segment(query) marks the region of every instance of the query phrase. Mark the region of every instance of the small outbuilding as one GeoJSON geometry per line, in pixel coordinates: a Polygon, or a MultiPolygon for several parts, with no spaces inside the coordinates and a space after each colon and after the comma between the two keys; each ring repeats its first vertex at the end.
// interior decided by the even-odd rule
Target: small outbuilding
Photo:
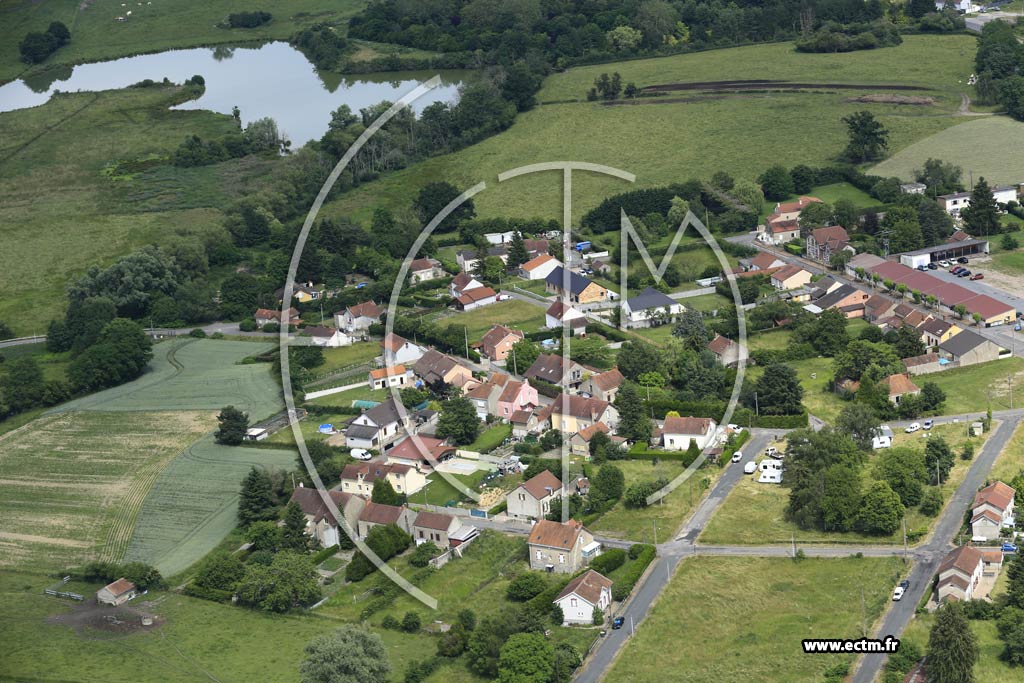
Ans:
{"type": "Polygon", "coordinates": [[[134,583],[122,577],[99,590],[96,595],[98,603],[113,606],[118,606],[125,603],[134,598],[138,594],[136,586],[134,583]]]}

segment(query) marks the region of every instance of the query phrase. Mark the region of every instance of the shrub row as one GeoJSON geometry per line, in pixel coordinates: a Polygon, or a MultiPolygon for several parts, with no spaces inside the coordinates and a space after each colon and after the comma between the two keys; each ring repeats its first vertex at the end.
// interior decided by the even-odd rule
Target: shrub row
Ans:
{"type": "Polygon", "coordinates": [[[627,555],[625,550],[618,548],[613,548],[604,551],[590,562],[590,568],[606,576],[623,565],[625,563],[627,555]]]}
{"type": "Polygon", "coordinates": [[[617,601],[625,600],[629,595],[648,566],[655,559],[656,551],[654,545],[642,544],[636,544],[630,547],[629,555],[634,561],[613,585],[613,599],[617,601]]]}

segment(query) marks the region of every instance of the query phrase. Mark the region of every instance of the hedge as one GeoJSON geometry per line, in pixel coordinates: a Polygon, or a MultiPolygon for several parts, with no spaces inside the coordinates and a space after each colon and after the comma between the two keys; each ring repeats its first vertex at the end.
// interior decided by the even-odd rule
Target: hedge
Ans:
{"type": "Polygon", "coordinates": [[[654,450],[646,448],[643,443],[637,443],[626,452],[625,460],[654,460],[680,462],[688,466],[696,459],[685,451],[672,451],[654,450]]]}
{"type": "Polygon", "coordinates": [[[683,401],[671,399],[644,400],[648,412],[652,411],[659,419],[664,418],[667,412],[674,411],[681,416],[720,416],[724,414],[726,406],[725,402],[703,401],[683,401]]]}
{"type": "Polygon", "coordinates": [[[207,588],[199,586],[194,583],[189,583],[183,590],[184,594],[194,597],[220,603],[230,602],[234,594],[233,591],[213,588],[207,588]]]}
{"type": "Polygon", "coordinates": [[[339,545],[334,545],[322,549],[314,554],[311,559],[313,564],[317,566],[334,555],[339,551],[339,545]]]}
{"type": "Polygon", "coordinates": [[[612,548],[605,551],[590,561],[590,568],[606,576],[623,565],[626,560],[626,551],[620,548],[612,548]]]}
{"type": "Polygon", "coordinates": [[[504,500],[488,510],[488,515],[491,516],[499,514],[507,511],[507,500],[504,500]]]}
{"type": "Polygon", "coordinates": [[[657,549],[652,545],[638,544],[630,547],[630,557],[634,556],[634,548],[641,545],[641,550],[635,554],[635,558],[623,574],[613,585],[613,599],[620,602],[628,597],[648,566],[655,558],[657,549]]]}

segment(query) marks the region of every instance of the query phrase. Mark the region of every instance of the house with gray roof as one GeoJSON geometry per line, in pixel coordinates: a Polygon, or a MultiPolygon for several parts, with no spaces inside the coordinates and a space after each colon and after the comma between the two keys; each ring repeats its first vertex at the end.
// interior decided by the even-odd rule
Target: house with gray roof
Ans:
{"type": "Polygon", "coordinates": [[[681,314],[684,308],[682,304],[653,287],[648,287],[639,294],[626,300],[622,307],[622,314],[627,327],[647,327],[671,321],[674,316],[681,314]]]}
{"type": "Polygon", "coordinates": [[[367,410],[351,420],[345,432],[346,444],[349,448],[356,448],[384,450],[394,443],[397,439],[406,434],[409,424],[409,418],[408,411],[401,415],[393,397],[389,397],[387,400],[367,410]]]}
{"type": "Polygon", "coordinates": [[[960,367],[981,363],[1012,356],[1011,351],[970,330],[963,330],[954,336],[939,344],[938,348],[940,356],[944,359],[958,363],[960,367]]]}

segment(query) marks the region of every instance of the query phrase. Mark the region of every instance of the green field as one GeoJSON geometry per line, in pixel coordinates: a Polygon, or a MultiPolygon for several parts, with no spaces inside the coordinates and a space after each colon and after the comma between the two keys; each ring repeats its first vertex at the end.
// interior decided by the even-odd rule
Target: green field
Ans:
{"type": "MultiPolygon", "coordinates": [[[[155,614],[163,621],[157,626],[125,635],[87,628],[80,633],[65,625],[51,622],[56,617],[72,614],[77,606],[44,595],[42,591],[53,580],[0,573],[0,599],[6,607],[0,614],[0,626],[9,645],[3,656],[3,677],[10,680],[57,681],[107,681],[111,683],[194,683],[198,681],[257,681],[269,683],[295,683],[305,644],[315,637],[341,625],[341,621],[316,614],[282,616],[205,601],[173,593],[153,593],[130,604],[155,614]]],[[[382,637],[392,666],[391,682],[401,683],[407,664],[435,654],[436,640],[425,632],[411,634],[372,628],[382,637]]],[[[436,672],[429,682],[451,682],[436,672]]]]}
{"type": "Polygon", "coordinates": [[[135,381],[72,401],[55,408],[53,412],[63,412],[75,410],[102,411],[190,410],[199,409],[217,410],[231,404],[248,413],[252,422],[266,418],[284,408],[279,387],[268,363],[237,364],[244,358],[269,348],[267,344],[218,340],[181,339],[159,343],[154,348],[154,357],[149,370],[135,381]]]}
{"type": "Polygon", "coordinates": [[[963,168],[966,177],[972,172],[975,179],[983,175],[990,185],[1021,183],[1021,160],[1024,156],[1024,125],[1004,115],[971,119],[930,136],[900,150],[890,158],[871,169],[872,174],[884,176],[896,176],[906,180],[913,180],[913,171],[922,167],[927,158],[937,158],[950,161],[963,168]]]}
{"type": "Polygon", "coordinates": [[[487,453],[496,448],[507,438],[511,435],[511,425],[498,422],[490,427],[483,429],[477,438],[470,444],[465,446],[465,450],[487,453]]]}
{"type": "Polygon", "coordinates": [[[367,341],[337,348],[328,348],[324,349],[325,364],[314,369],[312,374],[317,375],[332,371],[370,362],[382,352],[380,341],[367,341]]]}
{"type": "Polygon", "coordinates": [[[900,559],[809,559],[797,562],[787,559],[695,557],[684,560],[672,580],[604,679],[610,683],[660,683],[666,680],[681,683],[709,683],[723,681],[756,681],[760,683],[816,683],[822,680],[825,669],[844,660],[838,655],[805,655],[800,640],[807,638],[855,638],[865,635],[863,625],[870,626],[888,604],[891,589],[903,568],[900,559]]]}
{"type": "Polygon", "coordinates": [[[237,524],[236,513],[240,483],[252,466],[281,469],[289,469],[295,466],[296,456],[294,451],[221,446],[214,443],[212,435],[208,435],[184,450],[161,471],[139,510],[133,534],[127,546],[126,559],[144,561],[157,567],[166,577],[181,572],[210,552],[237,524]]]}
{"type": "Polygon", "coordinates": [[[933,382],[946,392],[947,399],[942,410],[943,414],[957,414],[984,411],[990,406],[995,410],[1010,409],[1008,377],[1013,377],[1014,388],[1020,389],[1024,373],[1024,360],[1016,356],[1004,359],[930,374],[921,377],[916,383],[933,382]]]}
{"type": "MultiPolygon", "coordinates": [[[[843,54],[797,54],[789,42],[578,68],[548,77],[538,97],[542,101],[583,100],[594,79],[602,72],[619,71],[624,82],[634,81],[638,86],[678,81],[759,78],[799,79],[803,81],[862,84],[914,84],[936,88],[937,104],[930,108],[844,102],[861,91],[750,94],[695,102],[608,106],[583,101],[543,105],[520,116],[508,131],[454,154],[425,161],[348,194],[325,207],[325,214],[369,216],[376,206],[407,207],[414,189],[441,178],[465,188],[484,179],[489,187],[474,198],[478,215],[561,217],[562,186],[556,172],[542,173],[496,183],[496,173],[526,164],[561,159],[607,164],[636,173],[639,187],[680,181],[691,175],[708,179],[717,169],[751,180],[773,162],[819,164],[831,162],[846,144],[843,117],[860,109],[872,110],[891,131],[890,146],[894,152],[959,122],[949,116],[959,105],[960,84],[972,71],[975,38],[967,36],[908,36],[900,47],[843,54]]],[[[631,188],[627,182],[578,171],[574,176],[574,221],[606,195],[631,188]]]]}
{"type": "Polygon", "coordinates": [[[516,299],[511,299],[478,308],[474,310],[445,317],[438,321],[441,326],[466,326],[470,343],[477,341],[496,324],[502,324],[514,329],[520,329],[527,332],[536,331],[544,327],[546,307],[516,299]]]}
{"type": "MultiPolygon", "coordinates": [[[[168,156],[188,134],[215,138],[238,128],[232,117],[204,111],[170,111],[168,107],[183,100],[182,88],[173,87],[59,95],[42,106],[0,114],[0,221],[0,235],[5,248],[0,251],[0,315],[20,334],[43,333],[49,320],[63,315],[66,281],[93,264],[106,264],[144,244],[166,245],[186,236],[220,233],[221,209],[232,201],[228,188],[238,191],[252,175],[264,172],[267,162],[253,158],[210,167],[187,169],[168,167],[119,179],[104,174],[104,168],[120,162],[168,156]]],[[[42,12],[54,5],[24,3],[42,12]]],[[[13,47],[13,41],[0,41],[3,50],[13,47]]]]}
{"type": "MultiPolygon", "coordinates": [[[[827,532],[801,529],[784,517],[789,500],[790,489],[782,485],[758,483],[756,475],[743,478],[734,488],[698,538],[704,544],[757,544],[816,543],[903,544],[902,528],[889,536],[871,536],[856,532],[827,532]]],[[[968,438],[966,434],[967,423],[936,425],[931,431],[932,436],[941,435],[956,452],[968,438]]],[[[963,480],[971,463],[957,458],[953,467],[941,486],[944,501],[948,501],[963,480]]],[[[907,510],[906,521],[908,532],[929,530],[938,517],[927,517],[915,508],[907,510]]],[[[918,437],[922,432],[909,435],[898,430],[892,446],[924,448],[925,439],[918,437]]],[[[873,462],[879,452],[873,452],[863,469],[863,491],[873,480],[873,462]]],[[[988,435],[972,439],[977,454],[988,435]]],[[[1024,460],[1004,454],[1005,462],[1019,462],[1018,467],[1024,467],[1024,460]]]]}
{"type": "Polygon", "coordinates": [[[21,75],[27,68],[19,59],[18,44],[25,33],[32,31],[44,31],[51,21],[63,21],[72,33],[71,42],[52,56],[44,65],[98,61],[145,52],[248,41],[285,40],[300,29],[322,21],[342,24],[367,3],[360,0],[342,0],[326,5],[316,0],[270,0],[260,3],[259,9],[272,13],[274,18],[270,23],[251,29],[224,29],[216,26],[231,13],[253,10],[252,4],[239,0],[216,0],[207,3],[194,0],[171,3],[157,1],[137,7],[131,2],[132,15],[128,21],[118,23],[114,18],[125,13],[117,0],[99,0],[85,4],[72,0],[52,0],[41,4],[24,0],[2,0],[0,7],[0,83],[21,75]]]}
{"type": "Polygon", "coordinates": [[[216,424],[212,412],[124,412],[120,413],[68,412],[42,417],[0,438],[0,517],[3,521],[0,537],[0,567],[15,567],[37,571],[55,571],[96,558],[120,559],[124,554],[143,501],[162,469],[187,445],[216,424]]]}
{"type": "MultiPolygon", "coordinates": [[[[593,533],[640,542],[653,543],[656,537],[659,543],[671,540],[683,522],[717,478],[721,470],[717,467],[709,466],[696,472],[683,484],[666,496],[657,504],[641,509],[627,509],[621,501],[588,527],[593,533]]],[[[672,481],[684,470],[680,462],[662,461],[653,466],[651,461],[617,461],[613,464],[623,470],[627,487],[633,483],[663,478],[672,481]]]]}

